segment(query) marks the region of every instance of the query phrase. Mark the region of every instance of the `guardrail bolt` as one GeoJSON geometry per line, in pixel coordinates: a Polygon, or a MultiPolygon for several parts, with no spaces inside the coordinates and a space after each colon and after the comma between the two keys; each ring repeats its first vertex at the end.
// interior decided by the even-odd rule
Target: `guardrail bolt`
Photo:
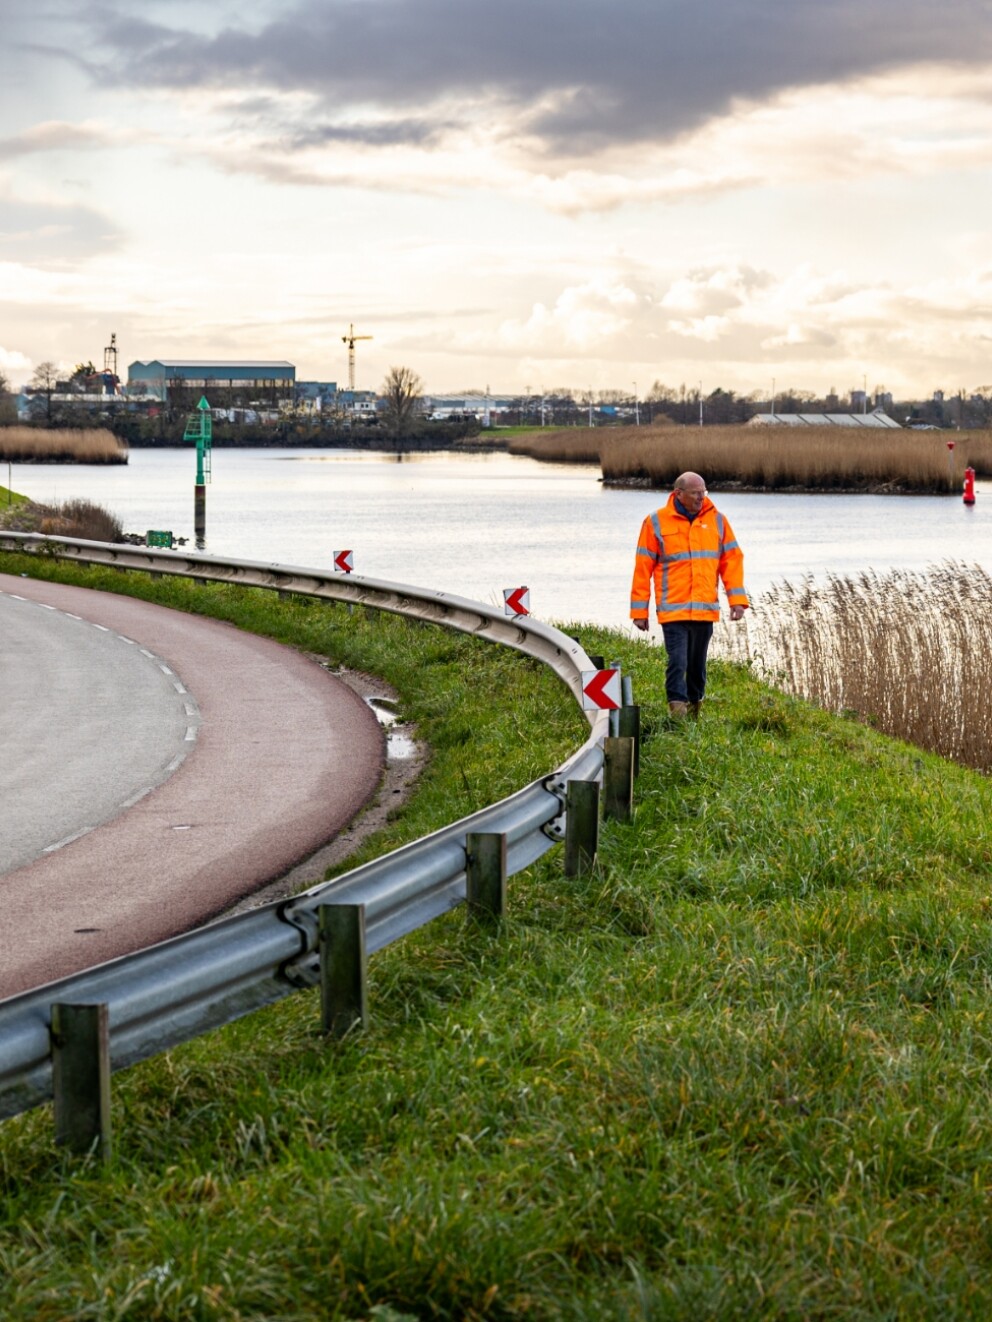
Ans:
{"type": "Polygon", "coordinates": [[[340,1039],[357,1026],[364,1028],[368,1023],[365,905],[346,905],[324,904],[319,906],[318,948],[320,959],[320,974],[322,1030],[325,1035],[340,1039]]]}
{"type": "Polygon", "coordinates": [[[505,914],[507,897],[507,835],[498,833],[470,832],[466,834],[466,897],[471,915],[487,925],[495,925],[505,914]]]}
{"type": "Polygon", "coordinates": [[[569,780],[566,789],[566,823],[564,865],[564,876],[577,877],[589,872],[594,867],[598,851],[600,786],[597,781],[569,780]]]}
{"type": "Polygon", "coordinates": [[[623,822],[628,821],[632,814],[633,804],[634,740],[629,737],[609,737],[604,740],[604,817],[623,822]]]}
{"type": "Polygon", "coordinates": [[[111,1151],[109,1017],[107,1004],[72,1004],[59,1002],[51,1005],[51,1039],[56,1143],[76,1153],[87,1153],[94,1149],[103,1162],[110,1161],[111,1151]]]}

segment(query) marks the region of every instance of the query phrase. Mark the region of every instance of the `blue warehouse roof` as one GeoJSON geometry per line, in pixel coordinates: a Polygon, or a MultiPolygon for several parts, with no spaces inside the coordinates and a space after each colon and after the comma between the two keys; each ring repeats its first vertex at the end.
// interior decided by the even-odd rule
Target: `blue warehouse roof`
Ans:
{"type": "Polygon", "coordinates": [[[128,370],[129,379],[145,380],[163,377],[170,378],[191,377],[217,379],[257,379],[260,373],[278,377],[295,379],[295,365],[285,360],[205,360],[163,359],[159,360],[139,360],[130,364],[128,370]]]}

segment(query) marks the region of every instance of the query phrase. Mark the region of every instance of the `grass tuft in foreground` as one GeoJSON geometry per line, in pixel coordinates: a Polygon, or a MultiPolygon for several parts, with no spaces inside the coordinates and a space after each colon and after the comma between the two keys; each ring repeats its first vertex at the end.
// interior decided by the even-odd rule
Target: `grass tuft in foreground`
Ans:
{"type": "MultiPolygon", "coordinates": [[[[634,823],[604,825],[599,867],[581,882],[564,880],[558,851],[510,882],[511,908],[497,939],[486,939],[458,913],[371,959],[372,1025],[336,1046],[319,1040],[316,995],[306,993],[115,1078],[116,1163],[108,1172],[52,1154],[50,1117],[43,1111],[0,1125],[5,1224],[0,1233],[0,1314],[9,1319],[605,1319],[986,1317],[992,1304],[992,1093],[987,1066],[992,1052],[992,877],[984,837],[992,792],[983,777],[762,686],[747,669],[714,662],[703,721],[673,731],[663,719],[663,654],[649,645],[583,629],[587,649],[622,657],[654,734],[644,750],[634,823]]],[[[470,756],[476,702],[496,708],[486,729],[503,762],[521,738],[575,740],[567,705],[527,703],[520,718],[496,700],[508,673],[529,675],[529,664],[445,636],[402,675],[408,633],[322,608],[273,607],[210,588],[202,605],[261,622],[310,647],[314,620],[334,620],[336,649],[376,651],[441,745],[412,813],[418,831],[462,812],[463,784],[452,748],[470,756]]]]}
{"type": "Polygon", "coordinates": [[[0,499],[0,529],[24,532],[37,532],[43,534],[105,542],[117,542],[123,538],[123,525],[118,517],[101,505],[82,498],[76,498],[54,505],[38,504],[14,493],[12,500],[6,504],[0,499]]]}

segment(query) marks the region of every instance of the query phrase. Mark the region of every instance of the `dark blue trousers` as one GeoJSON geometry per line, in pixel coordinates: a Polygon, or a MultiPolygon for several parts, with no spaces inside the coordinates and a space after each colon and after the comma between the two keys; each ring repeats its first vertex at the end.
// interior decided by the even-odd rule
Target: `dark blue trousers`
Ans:
{"type": "Polygon", "coordinates": [[[713,631],[713,623],[709,621],[681,621],[661,626],[668,658],[666,674],[666,692],[668,701],[698,702],[703,699],[705,690],[707,653],[713,631]]]}

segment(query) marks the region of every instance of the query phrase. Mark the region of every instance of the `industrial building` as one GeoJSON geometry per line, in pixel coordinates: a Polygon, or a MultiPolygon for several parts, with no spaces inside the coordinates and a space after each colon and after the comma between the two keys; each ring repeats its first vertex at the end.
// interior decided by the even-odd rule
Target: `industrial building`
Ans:
{"type": "Polygon", "coordinates": [[[296,367],[285,360],[183,360],[165,359],[133,362],[128,367],[128,392],[130,396],[152,397],[165,403],[170,393],[199,391],[209,398],[212,391],[218,404],[235,396],[248,403],[276,404],[294,399],[296,367]]]}

